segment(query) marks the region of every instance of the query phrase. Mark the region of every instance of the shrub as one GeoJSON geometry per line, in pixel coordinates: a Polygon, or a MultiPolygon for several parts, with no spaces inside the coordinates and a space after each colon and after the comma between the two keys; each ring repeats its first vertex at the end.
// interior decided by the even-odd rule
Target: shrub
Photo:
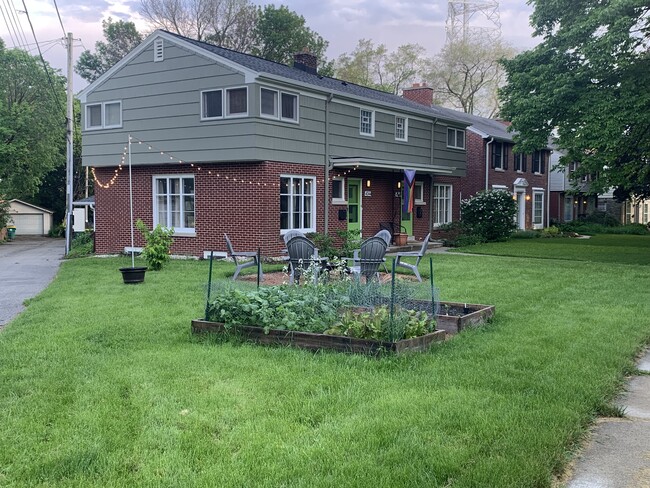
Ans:
{"type": "Polygon", "coordinates": [[[497,241],[507,239],[516,229],[515,217],[517,210],[517,205],[510,193],[500,190],[493,190],[481,192],[467,200],[461,202],[462,221],[468,230],[469,235],[477,236],[484,241],[497,241]]]}
{"type": "Polygon", "coordinates": [[[611,215],[605,212],[601,211],[595,211],[587,216],[581,219],[581,221],[591,223],[598,224],[602,225],[606,227],[621,227],[621,222],[611,215]]]}
{"type": "Polygon", "coordinates": [[[147,262],[150,269],[154,270],[158,270],[162,269],[163,265],[169,260],[170,250],[173,240],[174,229],[164,227],[159,224],[150,232],[142,220],[138,220],[136,224],[137,229],[142,233],[146,243],[142,253],[143,256],[147,262]]]}
{"type": "Polygon", "coordinates": [[[311,233],[307,235],[315,244],[319,251],[319,255],[321,256],[333,258],[334,257],[351,257],[354,250],[360,248],[361,239],[360,232],[355,230],[350,231],[344,230],[339,230],[335,232],[337,236],[341,241],[341,247],[336,247],[334,244],[334,238],[329,235],[318,233],[311,233]]]}
{"type": "Polygon", "coordinates": [[[90,231],[84,231],[86,232],[77,233],[72,240],[70,248],[70,251],[67,256],[68,258],[81,257],[90,255],[94,253],[94,232],[90,231]]]}
{"type": "Polygon", "coordinates": [[[538,231],[532,230],[518,230],[512,234],[511,238],[516,239],[530,239],[539,238],[542,236],[538,231]]]}
{"type": "Polygon", "coordinates": [[[560,229],[556,226],[549,226],[551,227],[544,228],[541,233],[542,237],[550,238],[555,237],[561,237],[562,233],[561,235],[560,229]]]}

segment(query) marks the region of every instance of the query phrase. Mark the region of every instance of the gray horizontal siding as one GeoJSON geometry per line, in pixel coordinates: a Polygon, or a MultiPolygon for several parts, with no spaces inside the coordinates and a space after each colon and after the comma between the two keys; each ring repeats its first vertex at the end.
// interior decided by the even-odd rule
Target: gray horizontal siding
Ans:
{"type": "MultiPolygon", "coordinates": [[[[162,151],[184,161],[197,162],[264,160],[324,164],[325,144],[325,100],[299,93],[299,124],[259,116],[259,86],[278,87],[255,83],[249,84],[249,116],[242,118],[230,118],[208,121],[200,121],[200,94],[202,90],[245,85],[244,75],[226,66],[165,41],[164,62],[154,63],[152,47],[146,49],[116,72],[104,83],[87,96],[87,103],[116,100],[122,101],[122,128],[115,129],[83,131],[83,156],[85,166],[113,166],[119,163],[129,134],[155,147],[158,151],[143,151],[134,145],[133,164],[179,164],[158,153],[162,151]]],[[[408,142],[394,141],[394,114],[375,110],[375,137],[366,137],[359,135],[359,107],[341,104],[334,100],[330,105],[330,156],[335,157],[359,157],[426,164],[431,162],[431,122],[409,119],[408,142]]],[[[434,163],[443,165],[445,157],[454,164],[465,159],[465,153],[446,149],[446,128],[437,128],[434,163]]],[[[280,89],[287,92],[298,93],[290,89],[280,89]]]]}

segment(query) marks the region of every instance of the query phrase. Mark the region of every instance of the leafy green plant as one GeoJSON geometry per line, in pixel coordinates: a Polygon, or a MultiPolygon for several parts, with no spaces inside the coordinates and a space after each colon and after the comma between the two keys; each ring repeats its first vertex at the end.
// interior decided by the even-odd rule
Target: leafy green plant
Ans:
{"type": "Polygon", "coordinates": [[[543,229],[541,233],[542,237],[549,238],[557,237],[561,237],[562,235],[560,229],[556,226],[553,225],[543,229]]]}
{"type": "Polygon", "coordinates": [[[81,257],[92,255],[94,252],[94,232],[90,231],[87,231],[76,234],[71,242],[70,251],[67,256],[68,258],[81,257]]]}
{"type": "Polygon", "coordinates": [[[174,229],[165,227],[158,224],[154,229],[150,231],[141,219],[136,222],[136,228],[140,231],[144,238],[146,243],[143,249],[142,254],[151,270],[160,270],[169,259],[170,255],[170,250],[173,240],[174,229]]]}
{"type": "Polygon", "coordinates": [[[541,236],[540,232],[533,230],[518,230],[511,235],[511,238],[516,239],[531,239],[540,238],[541,236]]]}
{"type": "Polygon", "coordinates": [[[319,251],[319,256],[330,257],[351,257],[354,250],[360,248],[361,238],[361,233],[357,230],[337,230],[336,235],[341,243],[340,247],[335,246],[335,240],[332,236],[316,232],[307,235],[315,244],[319,251]]]}
{"type": "Polygon", "coordinates": [[[0,229],[6,227],[10,219],[9,212],[9,208],[10,206],[9,201],[4,199],[0,196],[0,229]]]}
{"type": "Polygon", "coordinates": [[[491,190],[481,192],[467,200],[461,201],[461,210],[462,220],[469,230],[468,234],[478,236],[485,242],[506,240],[516,229],[515,217],[517,209],[517,205],[509,192],[500,190],[491,190]]]}

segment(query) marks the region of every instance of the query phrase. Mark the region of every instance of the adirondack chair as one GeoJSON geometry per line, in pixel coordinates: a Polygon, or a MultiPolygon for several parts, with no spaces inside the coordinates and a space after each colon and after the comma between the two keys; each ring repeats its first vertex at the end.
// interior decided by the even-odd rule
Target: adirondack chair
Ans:
{"type": "Polygon", "coordinates": [[[400,266],[411,270],[415,275],[420,282],[422,282],[422,279],[419,273],[418,266],[427,249],[431,234],[428,234],[425,238],[419,251],[401,252],[397,253],[396,257],[395,266],[400,266]],[[414,265],[407,262],[403,262],[402,259],[406,257],[416,257],[416,261],[414,265]]]}
{"type": "MultiPolygon", "coordinates": [[[[320,267],[321,261],[318,255],[318,250],[313,242],[303,235],[297,235],[288,240],[287,245],[287,249],[289,256],[290,268],[290,284],[299,283],[302,271],[315,264],[320,267]]],[[[318,276],[318,272],[313,276],[316,283],[318,276]]]]}
{"type": "Polygon", "coordinates": [[[379,237],[383,239],[386,243],[387,247],[391,245],[390,244],[392,237],[390,231],[386,230],[387,229],[383,229],[376,233],[374,237],[379,237]]]}
{"type": "Polygon", "coordinates": [[[378,270],[380,265],[384,263],[384,258],[387,247],[386,241],[381,237],[374,236],[362,242],[360,250],[354,250],[353,266],[350,267],[350,272],[354,274],[359,280],[361,276],[366,277],[366,282],[378,276],[378,270]]]}
{"type": "MultiPolygon", "coordinates": [[[[236,266],[235,272],[232,279],[236,280],[241,270],[250,267],[258,267],[258,257],[257,252],[251,251],[234,251],[232,244],[227,234],[223,234],[225,239],[228,252],[232,258],[236,266]]],[[[264,280],[261,265],[259,267],[259,277],[260,281],[264,280]]]]}

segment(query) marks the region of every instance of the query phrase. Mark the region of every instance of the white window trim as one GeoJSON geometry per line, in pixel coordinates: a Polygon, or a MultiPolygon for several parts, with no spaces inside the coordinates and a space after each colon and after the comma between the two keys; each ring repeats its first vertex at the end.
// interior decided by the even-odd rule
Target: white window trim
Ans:
{"type": "Polygon", "coordinates": [[[208,89],[200,91],[200,120],[202,121],[219,120],[224,118],[224,89],[208,89]],[[217,91],[221,92],[222,96],[221,104],[222,106],[222,115],[220,116],[204,117],[204,100],[203,93],[217,92],[217,91]]]}
{"type": "MultiPolygon", "coordinates": [[[[311,175],[289,174],[280,174],[278,178],[295,178],[310,179],[313,181],[312,206],[312,227],[308,228],[298,228],[302,233],[316,232],[317,212],[316,197],[317,199],[317,178],[311,175]]],[[[292,212],[293,198],[289,198],[289,217],[291,220],[292,212]]],[[[280,229],[280,235],[283,235],[294,228],[288,229],[280,229]]],[[[282,194],[278,193],[278,197],[282,194]]]]}
{"type": "Polygon", "coordinates": [[[453,186],[452,184],[438,183],[439,184],[433,183],[431,190],[433,196],[433,200],[435,204],[435,209],[432,208],[434,224],[433,222],[433,228],[437,228],[447,223],[452,221],[453,217],[453,186]],[[448,200],[449,204],[447,208],[447,213],[446,218],[448,219],[447,222],[434,222],[438,216],[438,209],[437,204],[439,199],[435,198],[436,187],[444,187],[449,187],[449,198],[448,200]]]}
{"type": "Polygon", "coordinates": [[[163,39],[156,39],[154,42],[154,62],[160,62],[164,60],[164,43],[163,39]]]}
{"type": "Polygon", "coordinates": [[[332,204],[347,204],[345,178],[343,177],[334,177],[333,176],[332,181],[340,181],[342,185],[342,190],[343,198],[332,198],[332,204]]]}
{"type": "Polygon", "coordinates": [[[122,108],[122,104],[121,100],[115,100],[111,101],[92,103],[87,103],[85,106],[85,130],[97,130],[106,129],[121,128],[123,125],[122,108]],[[105,113],[106,115],[105,105],[119,104],[119,110],[120,120],[119,124],[115,125],[106,125],[105,120],[105,113]],[[89,122],[88,109],[93,106],[98,106],[98,104],[101,108],[100,118],[101,120],[101,126],[89,126],[88,124],[89,122]]]}
{"type": "Polygon", "coordinates": [[[466,146],[466,134],[464,129],[460,129],[453,127],[447,127],[447,147],[450,148],[454,149],[465,150],[466,146]],[[458,139],[458,132],[463,132],[464,136],[463,140],[464,144],[463,146],[459,146],[457,145],[458,139]],[[449,131],[453,131],[455,135],[454,136],[455,145],[450,145],[449,142],[449,131]]]}
{"type": "Polygon", "coordinates": [[[266,86],[260,86],[259,109],[260,117],[275,120],[279,120],[285,122],[299,124],[299,116],[300,98],[299,94],[280,90],[266,86]],[[265,90],[273,92],[277,94],[276,105],[275,107],[276,115],[266,114],[262,112],[262,90],[265,90]],[[295,97],[296,102],[295,111],[295,118],[282,117],[282,96],[284,95],[295,97]]]}
{"type": "Polygon", "coordinates": [[[407,142],[408,140],[408,118],[403,116],[397,116],[396,114],[395,119],[395,140],[398,141],[407,142]],[[404,133],[404,137],[402,138],[397,137],[397,119],[399,118],[403,119],[404,123],[404,128],[403,126],[404,133]]]}
{"type": "MultiPolygon", "coordinates": [[[[414,187],[421,187],[420,192],[421,198],[416,200],[414,196],[414,203],[414,204],[419,205],[426,205],[426,203],[424,200],[424,183],[420,181],[417,181],[414,183],[414,187]]],[[[414,191],[414,195],[415,195],[415,189],[414,191]]]]}
{"type": "MultiPolygon", "coordinates": [[[[194,174],[157,174],[152,176],[152,197],[153,225],[155,228],[158,224],[165,225],[158,221],[158,207],[156,185],[156,180],[160,178],[180,178],[182,187],[182,178],[192,178],[195,184],[194,191],[195,225],[196,223],[196,179],[194,174]]],[[[183,237],[196,237],[196,227],[180,227],[178,228],[174,228],[174,236],[183,237]]],[[[181,206],[183,205],[182,198],[183,193],[181,196],[181,206]]]]}
{"type": "Polygon", "coordinates": [[[225,95],[222,99],[223,107],[223,111],[222,111],[224,118],[235,118],[248,117],[249,113],[249,106],[248,87],[244,85],[242,86],[236,86],[224,88],[224,95],[225,95]],[[228,92],[239,89],[245,89],[246,93],[246,113],[228,114],[229,103],[228,92]]]}
{"type": "Polygon", "coordinates": [[[375,111],[370,109],[364,108],[359,108],[359,135],[367,137],[375,137],[375,111]],[[371,129],[370,133],[362,132],[362,112],[370,112],[370,129],[371,129]]]}
{"type": "Polygon", "coordinates": [[[542,229],[544,226],[545,199],[545,190],[542,188],[532,187],[532,197],[531,208],[532,214],[531,219],[534,229],[542,229]],[[536,196],[540,196],[542,209],[541,210],[541,223],[535,223],[535,204],[536,196]]]}

